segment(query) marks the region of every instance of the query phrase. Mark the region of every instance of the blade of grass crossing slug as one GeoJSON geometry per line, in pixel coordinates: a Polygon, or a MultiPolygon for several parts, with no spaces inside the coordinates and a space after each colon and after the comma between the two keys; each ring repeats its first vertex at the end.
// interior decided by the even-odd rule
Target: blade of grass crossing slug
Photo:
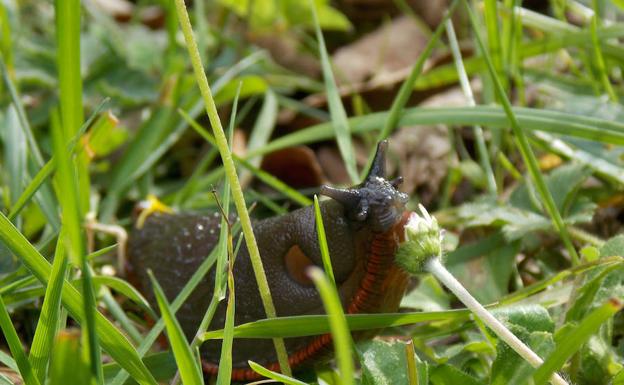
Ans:
{"type": "MultiPolygon", "coordinates": [[[[307,316],[300,316],[282,317],[251,322],[236,326],[234,330],[234,336],[238,338],[271,338],[278,335],[288,338],[323,334],[330,331],[329,318],[325,315],[309,315],[307,316]]],[[[366,330],[406,325],[421,322],[448,321],[457,321],[468,320],[470,313],[465,310],[452,310],[450,311],[376,314],[350,314],[345,316],[350,330],[366,330]]],[[[201,336],[202,340],[223,338],[223,329],[208,332],[201,336]]]]}
{"type": "Polygon", "coordinates": [[[235,292],[233,271],[234,255],[232,235],[231,232],[228,236],[227,245],[229,260],[227,272],[228,302],[227,300],[226,315],[224,329],[224,336],[221,351],[217,381],[217,385],[227,385],[231,383],[232,361],[233,329],[234,327],[235,301],[235,292]]]}
{"type": "Polygon", "coordinates": [[[82,231],[82,218],[79,205],[77,176],[69,155],[66,150],[68,142],[64,131],[61,127],[57,113],[54,109],[51,115],[53,143],[53,150],[56,160],[57,168],[55,176],[57,184],[57,197],[61,207],[62,215],[62,222],[67,235],[66,239],[68,254],[70,258],[76,266],[80,266],[85,282],[83,286],[83,292],[85,321],[82,325],[88,344],[87,349],[93,374],[98,383],[102,383],[100,351],[95,328],[95,314],[96,310],[95,295],[91,280],[91,274],[86,256],[82,231]]]}
{"type": "MultiPolygon", "coordinates": [[[[268,318],[276,318],[276,312],[258,248],[240,183],[237,176],[236,170],[221,123],[216,106],[201,60],[184,0],[175,0],[177,13],[193,68],[197,83],[200,89],[205,106],[213,131],[227,177],[231,185],[233,199],[238,213],[250,259],[258,287],[259,293],[263,303],[264,310],[268,318]]],[[[279,364],[283,373],[291,374],[286,348],[283,339],[277,338],[273,340],[279,364]]]]}
{"type": "Polygon", "coordinates": [[[270,370],[260,365],[253,361],[248,361],[249,366],[257,373],[267,378],[289,385],[308,385],[306,383],[293,378],[270,370]]]}
{"type": "Polygon", "coordinates": [[[50,377],[49,385],[86,384],[90,384],[90,374],[88,364],[84,361],[80,346],[80,333],[77,331],[61,331],[55,341],[50,366],[50,377]]]}
{"type": "Polygon", "coordinates": [[[30,351],[29,358],[36,376],[43,383],[46,376],[46,370],[52,349],[54,338],[57,332],[61,301],[61,290],[66,276],[68,264],[64,246],[65,232],[61,228],[57,243],[49,281],[47,285],[42,307],[30,351]]]}
{"type": "MultiPolygon", "coordinates": [[[[217,268],[215,280],[215,296],[219,301],[225,297],[225,293],[227,281],[227,273],[229,245],[228,242],[231,236],[228,225],[229,221],[230,192],[230,183],[226,178],[223,183],[222,208],[224,217],[221,220],[219,243],[218,245],[222,251],[217,258],[217,268]]],[[[239,82],[234,101],[228,129],[228,147],[231,152],[232,149],[235,120],[238,106],[238,100],[243,83],[239,82]]],[[[206,330],[208,325],[206,324],[206,330]]]]}
{"type": "Polygon", "coordinates": [[[319,268],[311,267],[308,273],[314,282],[319,292],[325,308],[327,312],[337,360],[342,379],[341,384],[346,385],[354,384],[352,349],[352,340],[339,297],[335,289],[328,280],[323,272],[319,268]]]}
{"type": "Polygon", "coordinates": [[[497,75],[491,59],[484,45],[478,30],[478,24],[471,8],[468,3],[464,0],[474,32],[475,37],[482,52],[495,87],[516,139],[518,148],[529,171],[532,180],[555,227],[559,232],[563,242],[570,256],[573,265],[579,264],[579,258],[560,214],[557,208],[551,193],[545,183],[540,171],[538,163],[525,133],[520,126],[514,113],[510,102],[497,75]]]}
{"type": "Polygon", "coordinates": [[[40,383],[23,349],[21,342],[13,325],[8,312],[0,295],[0,328],[8,345],[12,355],[19,369],[20,374],[24,381],[25,385],[39,385],[40,383]]]}
{"type": "MultiPolygon", "coordinates": [[[[194,273],[171,304],[170,306],[173,313],[177,312],[177,311],[188,298],[198,284],[203,280],[205,276],[215,263],[219,251],[218,247],[213,249],[208,256],[194,273]]],[[[161,317],[143,339],[138,348],[138,354],[142,357],[147,353],[158,337],[164,328],[164,319],[161,317]]],[[[121,385],[125,383],[129,375],[124,371],[120,371],[110,383],[110,385],[121,385]]]]}
{"type": "Polygon", "coordinates": [[[536,385],[541,385],[546,383],[554,372],[560,369],[570,357],[582,347],[589,339],[594,334],[598,331],[601,325],[609,319],[622,308],[622,303],[615,299],[611,299],[606,303],[593,311],[581,321],[579,325],[560,338],[555,350],[536,371],[533,376],[536,385]]]}
{"type": "Polygon", "coordinates": [[[311,8],[319,49],[323,74],[325,81],[325,85],[332,123],[340,152],[345,163],[346,169],[353,183],[359,183],[359,175],[358,175],[348,119],[335,81],[325,44],[324,38],[319,24],[315,2],[311,0],[308,0],[309,7],[311,8]]]}
{"type": "Polygon", "coordinates": [[[203,381],[201,371],[199,364],[195,358],[178,321],[175,317],[158,282],[153,275],[151,271],[148,271],[161,314],[163,318],[167,332],[168,339],[175,357],[183,384],[188,385],[202,385],[203,381]]]}
{"type": "MultiPolygon", "coordinates": [[[[156,382],[141,360],[137,352],[124,336],[103,316],[96,311],[96,328],[102,345],[113,359],[119,363],[124,369],[129,371],[135,380],[141,384],[155,385],[156,382]]],[[[28,241],[7,218],[0,210],[0,241],[12,251],[35,277],[44,285],[50,281],[51,268],[50,263],[28,241]]],[[[65,281],[63,285],[62,300],[64,306],[75,320],[82,324],[85,322],[84,313],[83,298],[73,285],[65,281]]]]}
{"type": "Polygon", "coordinates": [[[336,287],[336,285],[327,242],[326,237],[323,221],[319,204],[318,198],[315,194],[314,199],[315,218],[316,224],[317,235],[323,263],[324,271],[334,288],[336,287]]]}

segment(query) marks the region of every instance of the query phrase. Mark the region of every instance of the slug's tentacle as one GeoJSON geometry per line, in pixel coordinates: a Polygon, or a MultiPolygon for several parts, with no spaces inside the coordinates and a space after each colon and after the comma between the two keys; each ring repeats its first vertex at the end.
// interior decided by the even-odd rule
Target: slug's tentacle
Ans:
{"type": "Polygon", "coordinates": [[[333,199],[342,204],[346,208],[355,210],[358,206],[360,202],[361,198],[359,192],[353,189],[343,189],[331,187],[332,186],[323,185],[320,189],[320,193],[333,199]]]}
{"type": "Polygon", "coordinates": [[[350,219],[359,222],[366,222],[374,231],[386,232],[400,219],[408,199],[407,195],[397,190],[404,178],[399,177],[390,181],[386,180],[386,169],[385,165],[386,157],[387,141],[383,141],[378,144],[376,153],[370,170],[364,182],[359,185],[346,189],[339,189],[327,186],[321,186],[320,193],[330,197],[343,205],[350,219]]]}
{"type": "Polygon", "coordinates": [[[386,159],[386,152],[388,145],[388,140],[383,140],[378,143],[375,156],[371,165],[371,167],[365,180],[368,180],[374,177],[386,178],[386,165],[385,167],[386,159]]]}

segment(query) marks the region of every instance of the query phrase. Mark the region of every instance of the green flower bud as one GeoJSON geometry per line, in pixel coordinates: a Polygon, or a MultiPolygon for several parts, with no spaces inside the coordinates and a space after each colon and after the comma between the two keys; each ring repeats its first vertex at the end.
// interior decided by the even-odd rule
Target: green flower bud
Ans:
{"type": "Polygon", "coordinates": [[[405,241],[400,246],[396,256],[396,261],[398,265],[406,271],[412,274],[416,274],[424,272],[424,264],[431,258],[442,257],[442,231],[439,226],[437,220],[429,214],[423,206],[419,204],[420,216],[417,212],[412,212],[404,228],[405,232],[405,241]]]}

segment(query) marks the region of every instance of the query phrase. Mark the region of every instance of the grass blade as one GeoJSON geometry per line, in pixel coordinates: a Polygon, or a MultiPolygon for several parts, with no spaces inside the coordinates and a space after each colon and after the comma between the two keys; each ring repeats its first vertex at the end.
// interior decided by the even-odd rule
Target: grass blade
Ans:
{"type": "Polygon", "coordinates": [[[560,235],[574,265],[579,264],[579,258],[569,235],[566,227],[553,199],[552,195],[548,189],[541,174],[537,160],[532,150],[527,137],[524,131],[520,126],[500,80],[497,76],[495,68],[482,41],[478,28],[478,24],[475,16],[469,4],[464,0],[478,45],[483,54],[491,77],[494,83],[494,86],[504,110],[507,116],[513,132],[517,140],[517,145],[520,152],[526,165],[532,180],[555,227],[559,231],[560,235]]]}
{"type": "MultiPolygon", "coordinates": [[[[521,128],[527,132],[540,131],[559,134],[611,144],[624,145],[624,124],[618,122],[572,114],[563,112],[519,107],[514,107],[512,110],[521,128]]],[[[398,124],[402,126],[445,124],[449,126],[480,125],[495,129],[502,129],[509,126],[509,120],[504,110],[495,106],[478,106],[474,107],[444,107],[422,108],[418,107],[405,109],[398,124]]],[[[264,154],[298,144],[309,144],[333,138],[333,129],[329,123],[321,123],[275,139],[262,149],[248,153],[248,156],[264,154]]],[[[350,123],[354,133],[360,134],[376,130],[387,118],[387,112],[380,112],[351,118],[350,123]]]]}
{"type": "MultiPolygon", "coordinates": [[[[60,94],[60,112],[65,138],[71,138],[79,131],[84,119],[84,113],[82,99],[82,84],[80,62],[81,11],[80,0],[55,0],[56,41],[57,45],[57,65],[60,94]]],[[[80,212],[84,214],[89,210],[90,186],[90,179],[88,169],[88,154],[80,154],[77,161],[77,169],[78,195],[80,212]]]]}
{"type": "Polygon", "coordinates": [[[63,225],[66,230],[66,240],[68,247],[68,255],[75,265],[80,267],[85,283],[83,287],[83,293],[85,321],[82,326],[88,339],[87,349],[90,359],[92,373],[98,383],[102,383],[100,350],[95,329],[95,314],[96,310],[95,295],[91,280],[91,273],[85,251],[82,229],[82,219],[79,196],[77,176],[71,158],[66,150],[69,144],[69,137],[61,127],[57,113],[53,110],[52,117],[52,128],[53,150],[57,166],[55,176],[57,183],[57,197],[61,208],[63,225]]]}
{"type": "Polygon", "coordinates": [[[314,199],[314,204],[316,227],[320,250],[323,263],[324,271],[332,285],[335,289],[336,285],[328,247],[324,225],[319,204],[318,198],[315,194],[314,199]]]}
{"type": "Polygon", "coordinates": [[[248,361],[249,366],[257,373],[263,376],[281,383],[289,385],[308,385],[304,382],[300,381],[293,378],[267,369],[253,361],[248,361]]]}
{"type": "Polygon", "coordinates": [[[148,271],[159,308],[164,321],[167,332],[169,342],[175,357],[183,384],[198,385],[203,384],[201,370],[197,361],[193,354],[179,323],[175,317],[158,282],[150,271],[148,271]]]}
{"type": "Polygon", "coordinates": [[[51,271],[50,275],[50,279],[47,285],[42,307],[30,351],[29,358],[36,376],[42,382],[44,382],[47,367],[52,349],[53,343],[59,324],[59,317],[61,301],[61,291],[67,272],[68,263],[64,245],[65,233],[62,228],[58,238],[51,271]]]}
{"type": "MultiPolygon", "coordinates": [[[[98,312],[96,312],[95,326],[102,345],[109,355],[125,369],[141,384],[156,385],[155,381],[139,357],[136,351],[124,336],[103,316],[98,312]]],[[[50,281],[51,268],[50,263],[39,253],[5,216],[1,211],[0,213],[0,239],[22,262],[35,277],[44,285],[50,281]]],[[[84,323],[84,308],[82,296],[72,285],[65,281],[63,285],[62,296],[63,305],[68,310],[72,317],[80,323],[84,323]]]]}
{"type": "MultiPolygon", "coordinates": [[[[452,22],[448,19],[446,22],[446,30],[449,42],[459,77],[461,87],[467,102],[468,106],[475,108],[476,104],[470,83],[463,62],[459,46],[452,22]]],[[[477,153],[478,151],[479,161],[486,175],[488,191],[491,195],[496,195],[497,191],[496,181],[490,161],[488,150],[486,146],[482,127],[476,124],[473,128],[473,134],[475,138],[477,153]]]]}
{"type": "Polygon", "coordinates": [[[21,344],[21,342],[13,325],[8,312],[0,295],[0,329],[1,329],[21,375],[26,385],[38,385],[40,384],[33,370],[21,344]]]}
{"type": "Polygon", "coordinates": [[[335,81],[320,25],[318,19],[315,2],[308,0],[308,3],[311,9],[318,43],[322,69],[325,82],[325,87],[328,103],[336,140],[348,174],[354,184],[359,182],[359,178],[351,137],[348,119],[335,81]]]}
{"type": "Polygon", "coordinates": [[[352,348],[352,342],[350,333],[338,294],[335,289],[320,269],[315,267],[310,267],[309,274],[318,290],[328,315],[331,332],[333,340],[336,357],[342,380],[340,384],[347,385],[354,384],[352,348]]]}
{"type": "MultiPolygon", "coordinates": [[[[241,187],[216,107],[201,61],[184,0],[175,0],[178,17],[188,49],[196,79],[204,101],[206,109],[221,156],[226,175],[230,183],[233,199],[239,216],[247,247],[265,312],[269,318],[274,318],[276,313],[268,284],[253,231],[249,215],[241,187]]],[[[284,374],[290,375],[291,371],[288,362],[288,357],[284,343],[281,338],[275,338],[274,343],[277,356],[281,369],[284,374]]]]}
{"type": "MultiPolygon", "coordinates": [[[[218,248],[214,248],[206,259],[202,263],[191,277],[171,304],[170,306],[173,313],[177,311],[187,299],[196,287],[204,278],[207,273],[214,264],[216,260],[218,252],[218,248]]],[[[143,339],[137,350],[140,356],[141,357],[146,354],[161,333],[164,328],[164,321],[162,317],[156,323],[149,332],[143,339]]],[[[120,371],[110,383],[110,385],[120,385],[124,384],[128,377],[128,372],[120,371]]]]}

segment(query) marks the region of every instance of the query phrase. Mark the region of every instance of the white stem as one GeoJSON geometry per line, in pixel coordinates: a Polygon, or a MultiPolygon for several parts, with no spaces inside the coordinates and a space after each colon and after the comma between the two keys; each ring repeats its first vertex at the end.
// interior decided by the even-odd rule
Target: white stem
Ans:
{"type": "MultiPolygon", "coordinates": [[[[505,342],[517,353],[529,363],[532,367],[536,368],[543,364],[543,360],[499,321],[474,298],[463,286],[442,264],[439,258],[431,258],[426,262],[425,269],[432,274],[448,288],[469,309],[491,329],[499,338],[505,342]]],[[[555,372],[551,378],[551,383],[555,385],[570,385],[559,375],[555,372]]]]}

